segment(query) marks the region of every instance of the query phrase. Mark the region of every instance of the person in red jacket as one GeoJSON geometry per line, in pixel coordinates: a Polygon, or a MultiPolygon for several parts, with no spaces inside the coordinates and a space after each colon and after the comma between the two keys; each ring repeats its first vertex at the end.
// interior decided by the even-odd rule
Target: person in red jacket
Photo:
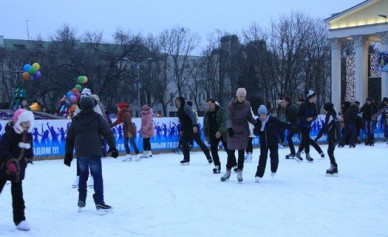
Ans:
{"type": "Polygon", "coordinates": [[[134,123],[132,121],[131,112],[128,104],[126,103],[121,103],[117,105],[118,114],[117,119],[117,120],[110,125],[111,128],[122,123],[123,125],[124,145],[127,155],[123,161],[131,161],[132,159],[130,148],[128,143],[129,141],[132,147],[133,147],[135,151],[135,155],[134,158],[135,160],[139,160],[140,156],[139,155],[139,150],[136,144],[134,139],[136,135],[136,127],[134,123]]]}

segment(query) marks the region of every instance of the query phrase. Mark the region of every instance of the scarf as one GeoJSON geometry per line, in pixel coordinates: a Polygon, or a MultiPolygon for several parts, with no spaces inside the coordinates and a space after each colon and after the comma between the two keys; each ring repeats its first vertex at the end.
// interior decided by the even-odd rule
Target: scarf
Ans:
{"type": "Polygon", "coordinates": [[[269,119],[269,117],[268,115],[264,121],[262,121],[262,122],[260,131],[263,132],[265,128],[265,126],[269,119]]]}

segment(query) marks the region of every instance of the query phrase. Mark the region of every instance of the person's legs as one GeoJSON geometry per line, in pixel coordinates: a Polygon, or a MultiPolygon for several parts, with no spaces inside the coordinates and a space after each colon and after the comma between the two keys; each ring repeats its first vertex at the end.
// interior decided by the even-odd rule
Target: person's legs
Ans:
{"type": "Polygon", "coordinates": [[[295,154],[295,149],[294,144],[292,139],[293,137],[297,132],[298,131],[296,127],[294,126],[292,126],[287,136],[288,145],[290,149],[290,154],[291,156],[295,156],[296,152],[295,154]]]}
{"type": "Polygon", "coordinates": [[[198,133],[192,133],[190,134],[192,139],[199,145],[201,149],[204,153],[209,163],[212,163],[212,158],[210,154],[209,148],[208,148],[200,137],[199,131],[198,133]]]}
{"type": "Polygon", "coordinates": [[[267,158],[268,152],[268,147],[267,147],[263,145],[261,146],[260,147],[260,155],[258,164],[256,172],[255,177],[259,177],[262,178],[264,174],[266,165],[267,158]]]}
{"type": "Polygon", "coordinates": [[[89,157],[79,157],[78,156],[77,161],[79,168],[80,173],[79,174],[80,177],[78,186],[79,196],[79,200],[77,201],[81,202],[86,203],[87,189],[87,182],[89,174],[89,157]]]}
{"type": "Polygon", "coordinates": [[[220,161],[218,153],[218,145],[220,141],[220,140],[214,137],[210,137],[210,149],[211,153],[214,163],[215,166],[220,166],[220,161]]]}
{"type": "Polygon", "coordinates": [[[24,214],[25,208],[25,203],[23,198],[22,181],[21,179],[19,182],[12,182],[11,185],[12,200],[13,212],[13,218],[15,225],[17,225],[21,222],[25,220],[25,212],[24,214]]]}
{"type": "Polygon", "coordinates": [[[102,170],[101,157],[91,157],[89,160],[91,175],[93,176],[94,182],[94,192],[93,198],[96,205],[99,204],[105,204],[104,202],[103,189],[103,183],[102,170]]]}
{"type": "Polygon", "coordinates": [[[123,140],[124,144],[124,147],[126,151],[126,152],[129,156],[131,153],[130,152],[130,148],[128,142],[129,142],[129,138],[128,137],[124,137],[124,142],[123,140]]]}
{"type": "Polygon", "coordinates": [[[242,171],[244,167],[244,159],[245,149],[241,149],[243,150],[238,150],[238,162],[237,166],[238,170],[242,171]]]}
{"type": "Polygon", "coordinates": [[[134,136],[129,139],[129,140],[132,147],[134,148],[136,156],[138,153],[139,155],[139,150],[135,141],[135,137],[134,136]]]}
{"type": "Polygon", "coordinates": [[[272,173],[276,173],[278,168],[279,162],[278,148],[278,144],[273,144],[275,145],[269,147],[270,151],[271,165],[271,171],[272,173]]]}

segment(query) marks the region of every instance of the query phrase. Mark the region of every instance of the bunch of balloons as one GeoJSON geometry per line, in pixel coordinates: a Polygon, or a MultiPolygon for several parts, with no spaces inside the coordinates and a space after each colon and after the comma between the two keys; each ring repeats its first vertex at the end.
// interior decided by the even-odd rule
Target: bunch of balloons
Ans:
{"type": "Polygon", "coordinates": [[[39,79],[41,76],[40,67],[39,63],[33,63],[32,65],[30,64],[25,64],[23,67],[23,71],[22,76],[24,80],[28,80],[39,79]]]}
{"type": "Polygon", "coordinates": [[[67,92],[65,96],[61,99],[61,102],[60,113],[63,113],[61,114],[71,111],[69,112],[74,112],[77,106],[77,103],[81,95],[82,86],[78,84],[73,88],[73,89],[67,92]]]}

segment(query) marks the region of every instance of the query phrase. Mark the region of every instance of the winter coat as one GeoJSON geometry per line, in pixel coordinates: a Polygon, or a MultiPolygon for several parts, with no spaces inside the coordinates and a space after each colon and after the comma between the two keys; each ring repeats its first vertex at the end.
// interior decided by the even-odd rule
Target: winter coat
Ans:
{"type": "Polygon", "coordinates": [[[216,130],[222,134],[221,136],[226,142],[227,138],[226,119],[226,111],[221,107],[217,105],[216,106],[216,110],[213,112],[207,111],[204,116],[203,123],[203,127],[204,135],[208,141],[211,136],[215,136],[215,134],[210,134],[211,129],[210,126],[210,116],[214,116],[215,112],[216,121],[216,130]]]}
{"type": "Polygon", "coordinates": [[[286,108],[285,114],[286,116],[286,121],[292,124],[296,124],[297,120],[298,108],[295,104],[291,104],[290,102],[286,108]]]}
{"type": "Polygon", "coordinates": [[[27,160],[33,160],[33,143],[32,134],[28,132],[24,132],[21,134],[16,133],[13,127],[13,122],[11,121],[6,124],[5,128],[5,132],[0,139],[0,163],[5,162],[12,158],[19,159],[21,151],[19,144],[21,142],[30,144],[30,149],[24,149],[21,158],[19,162],[20,173],[19,180],[23,180],[25,176],[25,171],[27,164],[27,160]],[[25,137],[23,142],[23,136],[25,137]]]}
{"type": "Polygon", "coordinates": [[[325,122],[323,126],[319,132],[316,138],[317,141],[323,134],[327,134],[327,140],[330,141],[339,141],[341,137],[341,134],[339,122],[338,120],[336,111],[333,109],[326,113],[325,120],[325,122]]]}
{"type": "Polygon", "coordinates": [[[147,105],[143,105],[141,113],[141,129],[140,127],[141,136],[144,138],[150,138],[154,136],[153,114],[153,112],[152,108],[147,105]]]}
{"type": "Polygon", "coordinates": [[[369,121],[371,120],[373,115],[377,112],[377,108],[374,103],[369,104],[367,103],[366,103],[361,107],[360,112],[362,112],[362,119],[365,121],[369,121]]]}
{"type": "Polygon", "coordinates": [[[227,136],[227,143],[228,149],[233,150],[245,150],[248,145],[250,132],[249,129],[248,122],[255,124],[255,120],[252,115],[251,110],[251,106],[250,102],[245,100],[242,104],[237,101],[237,96],[227,105],[227,129],[232,128],[234,133],[233,137],[227,136]]]}
{"type": "Polygon", "coordinates": [[[297,115],[297,125],[301,127],[307,128],[311,127],[312,122],[315,120],[318,114],[317,107],[315,103],[310,103],[307,99],[305,102],[301,104],[298,110],[297,115]],[[306,119],[310,117],[314,118],[310,121],[309,121],[306,119]]]}
{"type": "Polygon", "coordinates": [[[75,146],[75,152],[77,157],[87,156],[89,157],[93,156],[100,157],[102,156],[102,137],[106,139],[108,144],[110,148],[116,148],[116,142],[112,132],[105,118],[101,115],[95,112],[91,109],[83,109],[78,115],[74,117],[67,132],[66,140],[65,149],[66,154],[73,154],[73,150],[75,146]]]}
{"type": "Polygon", "coordinates": [[[181,131],[184,133],[190,133],[193,131],[193,127],[197,127],[198,126],[197,117],[193,110],[191,106],[186,105],[185,101],[183,97],[178,97],[177,100],[178,98],[181,102],[181,106],[182,107],[178,108],[177,115],[179,119],[181,126],[181,131]]]}
{"type": "MultiPolygon", "coordinates": [[[[131,133],[133,137],[134,135],[135,137],[137,130],[136,132],[136,127],[134,123],[132,123],[131,113],[129,108],[123,108],[119,113],[120,118],[120,122],[123,123],[123,127],[124,137],[127,138],[129,137],[129,133],[131,133]]],[[[117,119],[116,121],[111,124],[110,127],[113,127],[119,124],[117,119]]]]}
{"type": "Polygon", "coordinates": [[[355,125],[357,120],[358,114],[358,105],[353,103],[349,107],[345,112],[344,110],[343,121],[344,119],[344,124],[355,125]]]}
{"type": "Polygon", "coordinates": [[[279,132],[278,132],[280,128],[289,129],[291,125],[287,123],[282,121],[277,118],[270,115],[269,114],[268,120],[266,123],[263,131],[261,131],[262,123],[262,122],[259,118],[256,120],[256,124],[254,126],[254,133],[255,135],[260,137],[260,144],[261,146],[270,147],[277,146],[279,142],[279,132]]]}

